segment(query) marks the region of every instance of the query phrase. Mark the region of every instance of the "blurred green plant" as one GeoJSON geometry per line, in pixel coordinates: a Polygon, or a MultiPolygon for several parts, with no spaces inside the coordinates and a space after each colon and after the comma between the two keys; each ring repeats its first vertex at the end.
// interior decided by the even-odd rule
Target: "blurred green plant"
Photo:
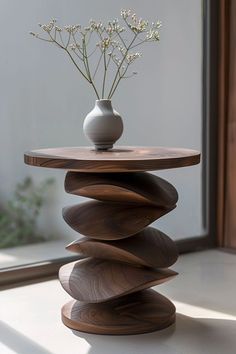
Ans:
{"type": "Polygon", "coordinates": [[[37,221],[42,207],[45,201],[49,188],[55,181],[51,178],[42,182],[36,187],[30,177],[26,177],[22,183],[18,183],[15,189],[12,199],[9,200],[5,208],[0,209],[0,248],[14,247],[27,244],[40,242],[48,240],[45,236],[40,234],[37,229],[37,221]]]}

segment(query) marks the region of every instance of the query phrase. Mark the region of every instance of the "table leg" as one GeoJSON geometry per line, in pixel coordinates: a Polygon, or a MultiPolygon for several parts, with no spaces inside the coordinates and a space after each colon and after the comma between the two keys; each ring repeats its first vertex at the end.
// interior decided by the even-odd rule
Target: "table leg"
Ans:
{"type": "Polygon", "coordinates": [[[178,197],[176,190],[171,184],[160,178],[146,172],[126,173],[88,173],[68,172],[65,181],[65,189],[69,193],[96,199],[63,209],[63,216],[66,222],[75,230],[86,237],[75,241],[68,245],[66,249],[88,258],[67,264],[60,269],[59,278],[63,288],[75,299],[62,307],[62,319],[64,324],[73,329],[90,333],[103,334],[138,334],[165,328],[175,322],[175,308],[171,301],[149,288],[169,280],[178,273],[167,268],[177,261],[178,254],[175,244],[169,237],[160,231],[149,226],[152,222],[169,212],[175,207],[178,197]]]}

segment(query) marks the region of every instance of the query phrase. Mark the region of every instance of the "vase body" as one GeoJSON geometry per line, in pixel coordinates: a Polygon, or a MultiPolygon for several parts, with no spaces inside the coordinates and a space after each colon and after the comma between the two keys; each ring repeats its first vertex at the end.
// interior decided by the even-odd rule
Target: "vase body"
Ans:
{"type": "Polygon", "coordinates": [[[88,139],[92,141],[95,146],[96,150],[107,150],[112,148],[114,143],[121,137],[123,130],[123,124],[122,119],[118,112],[115,111],[112,106],[111,100],[105,99],[97,100],[96,99],[95,106],[93,109],[86,117],[84,121],[83,128],[84,133],[88,139]]]}

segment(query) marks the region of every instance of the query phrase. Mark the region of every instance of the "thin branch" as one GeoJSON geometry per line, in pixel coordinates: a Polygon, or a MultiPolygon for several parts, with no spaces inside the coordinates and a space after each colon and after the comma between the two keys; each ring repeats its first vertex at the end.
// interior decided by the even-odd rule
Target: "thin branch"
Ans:
{"type": "Polygon", "coordinates": [[[34,35],[36,38],[41,40],[44,41],[53,43],[54,41],[53,40],[49,40],[38,36],[39,35],[34,35]]]}
{"type": "MultiPolygon", "coordinates": [[[[87,54],[86,45],[84,47],[85,58],[88,71],[88,75],[89,75],[90,82],[95,92],[98,99],[100,99],[98,92],[91,76],[89,65],[87,54]]],[[[85,45],[85,42],[84,43],[85,45]]]]}
{"type": "Polygon", "coordinates": [[[115,92],[122,78],[124,78],[124,76],[128,69],[129,65],[128,64],[123,74],[119,76],[119,78],[111,94],[110,96],[109,94],[110,99],[111,99],[115,92]]]}
{"type": "Polygon", "coordinates": [[[87,77],[83,72],[76,62],[75,61],[71,54],[68,50],[67,48],[66,48],[58,42],[55,40],[53,38],[49,32],[49,35],[53,42],[55,42],[61,49],[65,50],[74,64],[79,71],[85,79],[89,82],[91,81],[87,78],[87,77]]]}
{"type": "Polygon", "coordinates": [[[94,54],[97,49],[97,45],[96,48],[87,56],[88,58],[94,54]]]}
{"type": "Polygon", "coordinates": [[[146,39],[142,41],[140,41],[140,42],[136,44],[129,48],[132,49],[146,42],[148,42],[148,40],[146,39]]]}
{"type": "Polygon", "coordinates": [[[118,68],[118,70],[115,76],[110,90],[108,95],[108,99],[109,99],[111,94],[113,91],[114,86],[118,76],[118,72],[126,58],[127,55],[130,48],[135,41],[137,37],[137,34],[135,34],[131,42],[127,48],[123,58],[118,68]]]}
{"type": "Polygon", "coordinates": [[[102,91],[102,98],[104,98],[105,85],[107,70],[106,55],[106,50],[104,49],[103,57],[104,61],[104,74],[103,78],[102,91]]]}
{"type": "Polygon", "coordinates": [[[83,61],[83,57],[82,59],[76,51],[75,49],[74,51],[73,51],[76,56],[82,61],[83,61]]]}
{"type": "Polygon", "coordinates": [[[107,64],[107,68],[108,68],[113,54],[115,50],[115,48],[114,46],[109,57],[107,64]]]}
{"type": "Polygon", "coordinates": [[[82,49],[83,63],[86,71],[89,78],[90,80],[89,69],[87,65],[86,56],[85,50],[86,46],[85,42],[85,38],[83,36],[82,43],[82,49]]]}
{"type": "Polygon", "coordinates": [[[71,37],[71,33],[69,31],[67,43],[66,46],[67,49],[70,42],[71,37]]]}
{"type": "Polygon", "coordinates": [[[101,53],[101,54],[96,67],[95,70],[94,74],[93,75],[93,81],[95,77],[99,67],[101,60],[103,56],[103,53],[101,53]]]}
{"type": "Polygon", "coordinates": [[[118,32],[118,35],[124,46],[127,51],[127,47],[125,42],[120,34],[118,32]]]}
{"type": "Polygon", "coordinates": [[[59,30],[59,34],[61,41],[62,45],[65,46],[62,36],[60,31],[59,30]]]}

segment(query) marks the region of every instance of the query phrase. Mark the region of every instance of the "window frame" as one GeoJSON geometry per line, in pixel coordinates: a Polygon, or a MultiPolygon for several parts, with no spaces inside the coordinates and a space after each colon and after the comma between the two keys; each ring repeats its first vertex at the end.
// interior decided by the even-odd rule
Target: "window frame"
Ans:
{"type": "MultiPolygon", "coordinates": [[[[216,230],[217,178],[217,137],[218,108],[216,102],[218,102],[218,55],[219,45],[218,41],[219,25],[219,0],[202,0],[203,22],[203,35],[202,82],[202,165],[202,207],[204,227],[205,225],[208,233],[203,236],[198,236],[176,241],[177,246],[180,253],[192,252],[214,247],[216,246],[216,230]]],[[[56,278],[59,268],[66,263],[83,258],[78,256],[71,256],[62,258],[36,263],[0,269],[0,285],[1,289],[37,282],[49,279],[56,278]]]]}

